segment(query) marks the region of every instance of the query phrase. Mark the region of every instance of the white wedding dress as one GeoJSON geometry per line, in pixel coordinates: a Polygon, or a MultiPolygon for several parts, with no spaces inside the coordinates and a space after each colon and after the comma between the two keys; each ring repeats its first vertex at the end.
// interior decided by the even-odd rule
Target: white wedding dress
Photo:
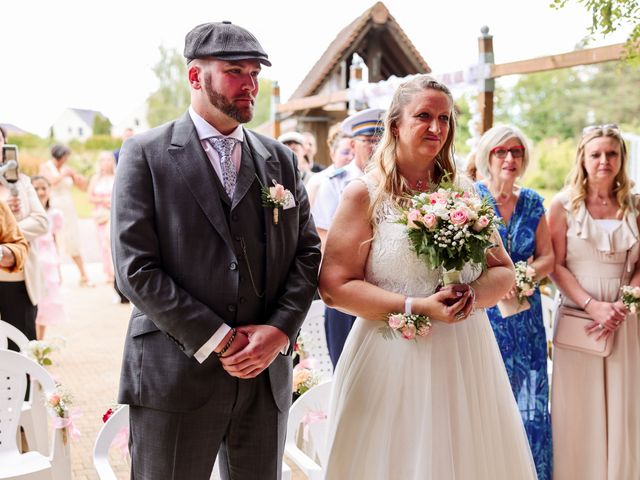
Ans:
{"type": "MultiPolygon", "coordinates": [[[[452,325],[434,321],[431,334],[413,341],[397,338],[387,341],[378,331],[384,322],[358,318],[348,338],[336,369],[328,419],[329,425],[326,466],[326,480],[536,480],[535,468],[522,422],[490,323],[484,311],[478,310],[466,320],[452,325]]],[[[440,272],[429,269],[410,248],[404,225],[397,223],[397,210],[388,202],[382,204],[376,213],[377,225],[366,266],[366,280],[384,289],[416,297],[432,294],[440,279],[440,272]]],[[[471,268],[464,268],[461,281],[470,282],[480,274],[471,268]]],[[[371,192],[374,187],[367,175],[363,180],[371,192]]]]}

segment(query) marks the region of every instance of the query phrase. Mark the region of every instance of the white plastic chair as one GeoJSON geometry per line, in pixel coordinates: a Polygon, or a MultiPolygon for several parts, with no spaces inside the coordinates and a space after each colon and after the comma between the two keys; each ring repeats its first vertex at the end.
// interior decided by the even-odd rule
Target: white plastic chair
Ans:
{"type": "Polygon", "coordinates": [[[552,371],[552,360],[551,356],[552,346],[554,320],[555,312],[557,307],[556,302],[553,298],[545,294],[541,294],[541,305],[545,330],[546,334],[548,355],[547,362],[547,371],[550,378],[552,371]]]}
{"type": "MultiPolygon", "coordinates": [[[[29,449],[37,451],[44,455],[49,455],[47,416],[42,389],[38,384],[32,383],[29,393],[29,398],[23,402],[20,421],[29,449]]],[[[21,353],[24,353],[28,346],[29,340],[20,330],[8,323],[0,320],[0,350],[6,350],[8,347],[8,340],[13,341],[18,347],[21,353]]]]}
{"type": "Polygon", "coordinates": [[[323,469],[326,458],[325,444],[327,431],[327,424],[326,415],[328,411],[332,381],[329,380],[312,388],[300,396],[292,405],[289,412],[285,453],[290,460],[306,475],[309,480],[323,480],[323,469]],[[314,448],[313,457],[301,450],[297,444],[299,433],[305,429],[314,448]]]}
{"type": "Polygon", "coordinates": [[[116,436],[124,428],[129,426],[129,405],[121,405],[103,425],[96,439],[93,451],[93,461],[100,480],[118,480],[109,462],[109,449],[116,436]]]}
{"type": "Polygon", "coordinates": [[[316,360],[318,371],[325,377],[331,378],[333,374],[333,368],[329,354],[327,345],[324,321],[325,305],[321,299],[313,301],[301,328],[302,335],[306,342],[305,349],[308,357],[316,360]]]}
{"type": "MultiPolygon", "coordinates": [[[[109,449],[115,438],[122,429],[129,426],[129,405],[123,405],[115,411],[103,425],[96,439],[93,452],[93,457],[94,467],[98,474],[99,480],[117,480],[117,477],[109,462],[109,449]]],[[[282,480],[291,480],[291,470],[283,461],[282,472],[282,480]]],[[[218,479],[218,466],[216,461],[211,479],[218,479]]]]}
{"type": "Polygon", "coordinates": [[[31,451],[23,454],[18,449],[17,438],[21,409],[26,389],[27,381],[26,374],[30,375],[32,383],[37,382],[42,388],[45,394],[51,393],[55,388],[55,383],[47,371],[35,362],[16,352],[5,350],[0,350],[0,426],[0,479],[41,480],[67,480],[71,478],[71,465],[68,445],[63,440],[63,430],[53,428],[53,438],[51,448],[51,455],[47,456],[35,451],[31,451]]]}

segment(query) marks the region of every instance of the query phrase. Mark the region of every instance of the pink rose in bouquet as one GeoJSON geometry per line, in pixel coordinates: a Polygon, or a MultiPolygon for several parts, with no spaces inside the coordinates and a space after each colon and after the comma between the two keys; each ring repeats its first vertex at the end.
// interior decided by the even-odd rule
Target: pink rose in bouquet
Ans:
{"type": "Polygon", "coordinates": [[[395,330],[401,329],[406,324],[404,316],[401,314],[390,315],[388,321],[389,327],[390,327],[395,330]]]}
{"type": "Polygon", "coordinates": [[[450,219],[451,223],[457,226],[463,226],[469,219],[469,217],[465,209],[459,209],[455,211],[450,215],[450,219]]]}
{"type": "Polygon", "coordinates": [[[415,222],[419,222],[423,221],[422,215],[421,215],[420,211],[416,209],[413,209],[408,212],[407,217],[407,226],[410,228],[416,229],[420,228],[418,224],[415,222]]]}
{"type": "Polygon", "coordinates": [[[416,327],[412,324],[406,324],[401,330],[401,331],[403,338],[410,340],[415,339],[416,335],[416,327]]]}
{"type": "Polygon", "coordinates": [[[430,213],[426,213],[423,218],[423,222],[426,227],[431,230],[432,229],[437,225],[437,218],[434,214],[430,213]]]}
{"type": "Polygon", "coordinates": [[[490,221],[484,214],[477,219],[472,228],[474,232],[479,232],[486,228],[489,225],[490,221]]]}

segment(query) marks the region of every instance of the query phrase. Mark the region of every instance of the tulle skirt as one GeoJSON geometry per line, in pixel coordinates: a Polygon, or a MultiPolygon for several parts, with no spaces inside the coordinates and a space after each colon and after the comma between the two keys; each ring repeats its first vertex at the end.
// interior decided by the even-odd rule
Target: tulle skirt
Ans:
{"type": "Polygon", "coordinates": [[[392,480],[527,480],[536,478],[535,468],[522,422],[492,329],[484,311],[477,311],[465,321],[451,325],[435,321],[431,335],[412,341],[398,338],[388,341],[377,331],[384,323],[358,318],[348,338],[336,370],[329,414],[329,430],[326,457],[326,480],[392,480]]]}

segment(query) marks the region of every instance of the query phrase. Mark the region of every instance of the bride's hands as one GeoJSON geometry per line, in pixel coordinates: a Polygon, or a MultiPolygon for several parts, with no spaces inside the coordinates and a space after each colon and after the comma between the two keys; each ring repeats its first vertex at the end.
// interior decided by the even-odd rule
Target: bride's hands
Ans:
{"type": "Polygon", "coordinates": [[[424,314],[433,320],[449,323],[455,323],[464,320],[471,312],[474,303],[473,292],[469,285],[465,284],[453,284],[444,287],[428,297],[414,299],[416,313],[424,314]]]}

